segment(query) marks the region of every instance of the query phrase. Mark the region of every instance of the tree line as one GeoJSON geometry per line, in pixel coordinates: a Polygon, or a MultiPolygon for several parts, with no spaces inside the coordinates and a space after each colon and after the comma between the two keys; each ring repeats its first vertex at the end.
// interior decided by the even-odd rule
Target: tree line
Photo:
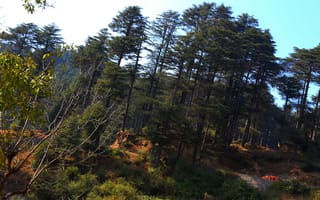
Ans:
{"type": "MultiPolygon", "coordinates": [[[[246,13],[234,18],[230,7],[213,3],[205,3],[186,9],[182,14],[170,10],[164,12],[151,21],[141,14],[141,8],[137,6],[129,6],[116,15],[107,28],[102,29],[96,36],[89,37],[85,44],[72,49],[65,49],[59,28],[53,24],[41,27],[31,23],[18,25],[3,32],[0,36],[2,54],[7,52],[22,57],[31,57],[37,65],[37,69],[32,73],[39,75],[44,72],[55,71],[51,98],[39,98],[39,104],[45,107],[44,122],[31,124],[28,129],[52,130],[53,127],[59,127],[36,155],[38,163],[45,167],[44,163],[57,165],[57,154],[61,163],[71,162],[70,155],[85,162],[94,162],[94,156],[105,151],[117,132],[127,131],[148,137],[153,143],[153,161],[155,166],[159,165],[162,158],[174,155],[176,160],[180,159],[186,148],[192,149],[192,164],[198,164],[211,146],[223,145],[227,147],[232,143],[238,143],[242,145],[261,145],[276,149],[287,143],[293,144],[295,151],[307,151],[310,146],[317,146],[319,139],[319,107],[320,89],[316,96],[310,96],[310,89],[319,82],[320,46],[310,49],[294,48],[294,52],[287,58],[277,58],[275,43],[269,31],[259,27],[258,20],[246,13]],[[277,88],[284,99],[284,104],[282,108],[275,105],[272,89],[277,88]]],[[[4,113],[0,120],[1,128],[7,130],[15,121],[15,130],[24,126],[20,119],[13,117],[7,107],[0,106],[0,112],[4,113]]],[[[4,76],[1,71],[0,77],[4,76]]]]}

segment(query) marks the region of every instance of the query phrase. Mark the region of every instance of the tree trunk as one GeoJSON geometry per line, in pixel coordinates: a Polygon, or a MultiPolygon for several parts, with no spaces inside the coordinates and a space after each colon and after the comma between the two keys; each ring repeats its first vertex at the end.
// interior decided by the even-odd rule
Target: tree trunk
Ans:
{"type": "Polygon", "coordinates": [[[159,142],[155,153],[155,161],[154,163],[155,167],[158,167],[160,163],[162,151],[163,146],[162,142],[159,142]]]}
{"type": "Polygon", "coordinates": [[[201,139],[203,131],[204,126],[205,116],[204,114],[200,114],[200,118],[198,123],[197,124],[197,129],[195,138],[194,142],[193,149],[192,164],[195,165],[198,160],[198,149],[201,139]]]}
{"type": "Polygon", "coordinates": [[[0,130],[3,130],[3,113],[4,112],[0,111],[0,130]]]}
{"type": "Polygon", "coordinates": [[[319,106],[320,96],[320,91],[319,89],[318,95],[316,101],[316,103],[314,111],[313,125],[311,133],[311,140],[314,141],[316,140],[318,125],[319,106]]]}
{"type": "Polygon", "coordinates": [[[141,45],[143,44],[140,44],[140,46],[136,56],[136,59],[134,67],[132,71],[130,83],[129,90],[127,98],[126,105],[125,113],[123,119],[122,127],[122,131],[124,131],[126,127],[127,123],[128,116],[129,112],[129,108],[131,103],[131,98],[134,85],[136,78],[136,77],[138,70],[139,61],[141,50],[141,45]]]}
{"type": "Polygon", "coordinates": [[[311,67],[310,67],[307,79],[305,83],[305,85],[303,95],[301,101],[300,110],[297,123],[296,127],[297,129],[301,129],[302,127],[304,115],[306,107],[308,94],[310,82],[311,80],[312,71],[311,73],[311,67]]]}
{"type": "Polygon", "coordinates": [[[97,77],[98,70],[101,65],[102,65],[103,61],[100,61],[93,69],[92,75],[90,77],[89,83],[85,94],[84,97],[83,104],[83,108],[87,107],[90,103],[90,97],[92,89],[93,85],[94,86],[96,78],[97,79],[96,75],[97,77]]]}
{"type": "Polygon", "coordinates": [[[233,139],[236,129],[237,129],[238,121],[238,114],[233,114],[233,115],[229,122],[229,126],[227,128],[225,139],[225,145],[229,146],[232,142],[234,138],[233,139]]]}
{"type": "Polygon", "coordinates": [[[251,115],[250,113],[247,119],[245,128],[241,143],[241,146],[244,147],[247,141],[248,141],[250,128],[251,124],[251,115]]]}

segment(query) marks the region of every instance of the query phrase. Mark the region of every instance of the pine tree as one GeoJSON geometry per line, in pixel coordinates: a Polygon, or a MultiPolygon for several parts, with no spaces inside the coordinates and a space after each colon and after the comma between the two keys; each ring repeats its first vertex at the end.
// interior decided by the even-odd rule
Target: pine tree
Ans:
{"type": "Polygon", "coordinates": [[[57,59],[59,52],[58,53],[59,45],[63,44],[63,39],[60,34],[60,30],[55,24],[51,24],[43,27],[38,30],[35,34],[35,50],[32,54],[33,59],[36,61],[40,69],[43,70],[48,69],[46,68],[51,67],[55,64],[53,62],[57,59]]]}
{"type": "Polygon", "coordinates": [[[129,6],[118,14],[112,21],[109,25],[110,29],[116,34],[112,36],[111,42],[109,42],[111,54],[117,60],[117,64],[120,66],[123,58],[127,59],[131,59],[133,55],[136,55],[140,51],[142,40],[143,42],[146,38],[145,39],[146,18],[142,16],[141,12],[141,8],[137,6],[129,6]]]}
{"type": "Polygon", "coordinates": [[[117,61],[118,66],[121,66],[121,62],[123,58],[130,59],[126,65],[128,69],[130,78],[129,83],[129,87],[123,120],[122,130],[125,130],[128,121],[130,105],[135,82],[137,77],[139,73],[140,63],[139,63],[141,56],[143,48],[143,44],[147,39],[145,32],[147,24],[147,20],[141,13],[141,9],[137,6],[130,6],[125,9],[116,16],[109,25],[111,29],[116,35],[112,37],[111,41],[109,42],[111,54],[117,61]]]}
{"type": "Polygon", "coordinates": [[[250,29],[249,32],[249,36],[252,43],[252,47],[249,47],[251,51],[250,56],[251,68],[249,74],[249,78],[251,79],[251,83],[249,83],[250,98],[248,106],[248,111],[246,123],[242,140],[240,145],[244,145],[247,141],[252,123],[256,120],[254,113],[258,111],[261,104],[259,100],[261,95],[260,91],[263,91],[263,87],[267,87],[267,83],[272,82],[272,78],[276,76],[280,71],[280,66],[276,64],[275,50],[274,43],[270,34],[269,31],[261,31],[258,29],[250,29]]]}
{"type": "Polygon", "coordinates": [[[158,94],[161,80],[159,79],[163,76],[166,76],[166,72],[170,69],[170,59],[169,54],[176,40],[176,32],[180,24],[180,17],[179,13],[172,11],[167,11],[163,13],[152,22],[150,29],[150,42],[151,46],[149,58],[150,60],[149,66],[151,66],[147,68],[147,76],[150,82],[146,90],[146,95],[150,100],[146,99],[146,103],[144,103],[143,108],[147,113],[143,117],[143,123],[147,123],[151,117],[150,114],[154,106],[153,102],[158,94]]]}
{"type": "Polygon", "coordinates": [[[92,91],[93,87],[100,76],[102,71],[105,64],[109,59],[108,54],[108,46],[107,48],[108,40],[108,33],[107,29],[102,29],[98,35],[94,37],[89,37],[85,45],[79,46],[74,54],[73,59],[74,65],[80,69],[81,87],[85,88],[83,92],[83,100],[81,104],[83,108],[89,105],[92,101],[92,96],[93,98],[92,91]]]}
{"type": "Polygon", "coordinates": [[[1,33],[0,38],[1,46],[2,49],[15,54],[23,56],[30,56],[31,52],[37,48],[36,41],[36,34],[40,31],[38,26],[32,23],[23,23],[14,28],[8,28],[10,29],[6,32],[1,33]]]}
{"type": "Polygon", "coordinates": [[[282,95],[283,93],[285,101],[284,106],[284,110],[286,116],[290,110],[289,111],[290,100],[298,98],[300,95],[300,90],[302,87],[301,82],[295,77],[284,75],[280,76],[282,77],[277,78],[276,83],[277,87],[281,93],[282,95]]]}
{"type": "Polygon", "coordinates": [[[304,115],[307,107],[309,90],[310,88],[310,84],[315,80],[318,75],[320,67],[319,59],[318,59],[320,55],[319,52],[320,47],[318,45],[318,47],[308,50],[310,49],[303,49],[295,48],[294,51],[287,60],[290,64],[292,67],[292,71],[294,75],[297,79],[301,80],[303,86],[301,95],[299,99],[298,111],[298,115],[297,119],[296,126],[297,129],[301,129],[304,122],[304,115]]]}

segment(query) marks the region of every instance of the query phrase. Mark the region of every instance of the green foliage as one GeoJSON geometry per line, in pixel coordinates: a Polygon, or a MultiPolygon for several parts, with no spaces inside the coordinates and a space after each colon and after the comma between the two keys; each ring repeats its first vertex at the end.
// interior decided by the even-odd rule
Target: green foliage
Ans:
{"type": "Polygon", "coordinates": [[[141,195],[137,198],[140,200],[168,200],[171,198],[164,198],[160,197],[162,198],[154,196],[141,195]]]}
{"type": "Polygon", "coordinates": [[[202,169],[197,169],[184,163],[179,163],[173,175],[173,178],[175,182],[176,191],[175,196],[179,198],[202,198],[204,194],[208,194],[213,195],[221,199],[260,199],[262,198],[260,193],[258,189],[254,188],[236,177],[231,173],[210,171],[206,171],[202,169]]]}
{"type": "Polygon", "coordinates": [[[164,175],[160,168],[154,168],[150,167],[146,170],[134,166],[124,165],[117,170],[117,175],[120,177],[126,178],[128,180],[140,191],[144,194],[146,195],[155,196],[163,196],[170,195],[174,194],[176,190],[175,186],[174,181],[171,177],[168,177],[164,175]]]}
{"type": "Polygon", "coordinates": [[[32,49],[37,47],[36,42],[36,36],[40,31],[38,26],[32,23],[23,23],[14,28],[9,28],[8,31],[0,33],[1,48],[4,50],[17,55],[24,56],[30,56],[32,51],[32,49]]]}
{"type": "Polygon", "coordinates": [[[133,58],[128,54],[136,53],[140,50],[142,42],[146,39],[145,32],[147,21],[145,17],[141,13],[141,8],[137,6],[129,6],[122,11],[115,17],[114,17],[112,21],[109,25],[110,29],[117,34],[109,43],[110,47],[111,55],[116,56],[117,60],[117,64],[120,65],[122,58],[126,57],[133,58]]]}
{"type": "Polygon", "coordinates": [[[88,195],[87,199],[90,200],[98,200],[119,199],[117,198],[123,199],[134,200],[139,199],[138,197],[139,193],[135,187],[129,182],[127,181],[123,178],[118,178],[114,180],[108,180],[101,185],[97,186],[94,187],[92,191],[88,195]]]}
{"type": "Polygon", "coordinates": [[[60,34],[60,29],[56,25],[52,24],[40,27],[32,23],[23,23],[18,25],[14,28],[10,28],[6,31],[0,34],[0,41],[2,49],[11,53],[25,57],[30,56],[37,64],[38,69],[45,69],[52,66],[61,52],[57,50],[62,50],[57,47],[62,44],[63,40],[60,34]]]}
{"type": "Polygon", "coordinates": [[[128,75],[126,71],[114,63],[110,62],[109,62],[107,63],[106,63],[100,78],[97,81],[97,82],[94,87],[94,90],[99,99],[100,99],[108,105],[111,103],[120,103],[125,97],[127,93],[128,87],[128,75]]]}
{"type": "Polygon", "coordinates": [[[291,180],[289,181],[284,181],[278,182],[273,184],[272,187],[280,190],[281,191],[285,192],[292,195],[304,195],[309,194],[310,190],[310,189],[306,184],[299,182],[301,181],[295,180],[291,180]]]}
{"type": "MultiPolygon", "coordinates": [[[[35,161],[33,162],[33,166],[36,167],[41,161],[45,153],[46,155],[45,161],[51,162],[50,161],[54,159],[55,159],[58,154],[63,154],[63,152],[66,152],[66,148],[71,149],[76,147],[79,146],[82,141],[81,138],[81,134],[79,120],[79,116],[75,114],[72,114],[63,121],[60,128],[57,132],[56,137],[52,138],[53,139],[47,142],[44,142],[36,152],[34,157],[35,161]],[[48,145],[52,147],[47,150],[48,145]]],[[[67,161],[63,161],[64,162],[69,162],[75,159],[80,159],[79,155],[80,157],[78,150],[77,152],[73,152],[73,154],[72,155],[68,155],[69,160],[67,161]]],[[[63,158],[59,159],[54,163],[56,163],[61,162],[63,158]]]]}
{"type": "Polygon", "coordinates": [[[82,174],[77,167],[73,166],[74,167],[68,167],[64,170],[60,168],[54,175],[54,176],[44,173],[39,180],[35,185],[33,189],[38,199],[82,199],[86,197],[86,196],[92,189],[97,183],[96,176],[92,174],[88,173],[82,174]]]}
{"type": "Polygon", "coordinates": [[[73,53],[73,64],[79,68],[82,73],[87,73],[91,71],[91,74],[94,70],[98,70],[98,71],[102,70],[101,66],[102,67],[105,61],[107,61],[107,55],[108,57],[107,50],[108,33],[107,29],[102,29],[97,36],[91,37],[88,38],[85,45],[82,45],[77,48],[73,53]]]}
{"type": "Polygon", "coordinates": [[[67,191],[69,198],[74,199],[78,199],[85,196],[92,188],[95,184],[96,183],[96,179],[95,175],[89,174],[83,174],[85,175],[80,175],[80,176],[75,178],[75,180],[70,182],[67,187],[67,191]]]}
{"type": "Polygon", "coordinates": [[[51,71],[47,72],[36,73],[37,65],[29,58],[23,58],[12,54],[6,53],[0,53],[0,84],[2,87],[0,91],[0,111],[6,113],[9,117],[14,118],[18,120],[24,120],[26,119],[33,120],[40,117],[42,110],[38,102],[40,98],[46,97],[50,95],[50,89],[53,78],[51,71]]]}
{"type": "Polygon", "coordinates": [[[178,197],[189,198],[193,197],[194,198],[201,198],[204,193],[214,194],[217,193],[217,189],[222,186],[224,177],[214,173],[213,171],[212,174],[199,169],[196,169],[189,165],[181,162],[177,166],[173,176],[176,186],[176,196],[178,197]]]}
{"type": "Polygon", "coordinates": [[[130,179],[130,178],[135,179],[137,177],[142,177],[144,172],[143,169],[139,168],[135,166],[126,165],[122,165],[116,172],[119,177],[124,177],[130,179]]]}
{"type": "Polygon", "coordinates": [[[121,150],[116,149],[112,149],[110,152],[110,156],[115,159],[120,159],[124,157],[125,155],[123,151],[121,150]]]}
{"type": "Polygon", "coordinates": [[[143,174],[145,175],[141,177],[141,180],[138,176],[137,187],[138,188],[146,194],[148,195],[155,196],[168,196],[174,194],[177,188],[176,187],[174,180],[170,177],[165,176],[160,168],[153,168],[151,167],[147,169],[147,173],[143,174]]]}
{"type": "Polygon", "coordinates": [[[232,180],[227,180],[223,183],[221,191],[222,191],[221,196],[222,199],[229,200],[235,199],[244,200],[252,200],[261,199],[262,197],[257,188],[255,188],[249,185],[243,181],[241,180],[234,179],[232,180]]]}
{"type": "MultiPolygon", "coordinates": [[[[51,70],[41,72],[37,71],[37,66],[33,60],[29,57],[22,57],[6,52],[2,52],[0,55],[0,83],[1,87],[0,92],[0,126],[1,130],[0,139],[0,171],[1,177],[0,190],[1,198],[7,195],[4,190],[9,181],[8,180],[9,177],[20,172],[23,167],[29,165],[29,158],[32,152],[28,155],[32,148],[36,149],[35,141],[39,138],[34,137],[34,133],[32,129],[35,127],[40,127],[44,122],[44,104],[41,102],[51,94],[51,86],[53,78],[51,70]],[[26,153],[24,157],[21,156],[22,153],[26,153]]],[[[26,186],[22,184],[21,188],[26,186]]]]}
{"type": "MultiPolygon", "coordinates": [[[[51,147],[46,154],[46,160],[49,161],[55,158],[59,154],[65,154],[64,161],[59,159],[57,162],[63,161],[64,162],[71,163],[76,160],[80,160],[90,158],[90,156],[94,156],[92,153],[97,151],[102,152],[107,150],[107,144],[111,142],[110,136],[114,129],[114,123],[111,119],[106,123],[106,118],[110,117],[101,102],[98,102],[89,106],[81,113],[73,113],[63,121],[57,133],[57,137],[54,137],[50,142],[51,147]]],[[[40,162],[41,158],[42,158],[44,149],[47,147],[48,143],[45,143],[38,152],[36,156],[36,163],[40,162]]],[[[109,153],[113,156],[113,152],[109,153]]]]}
{"type": "Polygon", "coordinates": [[[48,5],[48,4],[47,0],[21,0],[23,3],[24,1],[23,5],[26,11],[32,14],[33,13],[35,12],[36,8],[41,8],[43,9],[47,7],[48,5]]]}
{"type": "MultiPolygon", "coordinates": [[[[98,103],[92,104],[85,109],[80,120],[80,121],[81,124],[85,124],[89,122],[94,123],[98,123],[104,116],[106,111],[105,112],[105,108],[101,102],[96,102],[98,103]]],[[[98,124],[94,124],[96,125],[98,124]]]]}
{"type": "Polygon", "coordinates": [[[105,120],[106,116],[106,110],[102,103],[100,102],[96,102],[98,103],[92,104],[85,109],[80,119],[79,120],[79,124],[81,124],[83,128],[82,128],[81,132],[82,141],[86,141],[87,139],[87,143],[84,146],[85,149],[94,150],[99,146],[100,139],[101,135],[103,132],[103,121],[105,120]]]}

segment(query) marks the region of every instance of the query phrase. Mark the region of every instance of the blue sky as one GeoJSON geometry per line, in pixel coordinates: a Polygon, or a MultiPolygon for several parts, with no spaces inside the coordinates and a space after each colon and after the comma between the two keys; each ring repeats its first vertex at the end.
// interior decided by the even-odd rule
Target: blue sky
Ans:
{"type": "MultiPolygon", "coordinates": [[[[201,4],[204,0],[106,0],[47,0],[54,5],[54,8],[48,8],[44,11],[38,10],[36,14],[31,15],[26,13],[21,6],[22,0],[0,0],[0,22],[3,30],[7,27],[13,27],[23,22],[33,22],[39,25],[44,25],[54,23],[62,29],[62,34],[68,44],[72,43],[76,45],[81,44],[85,41],[88,36],[93,36],[101,29],[107,27],[113,17],[121,10],[130,5],[137,5],[143,8],[143,14],[152,18],[164,11],[170,9],[181,12],[185,9],[190,7],[194,4],[201,4]]],[[[223,4],[231,7],[235,17],[243,13],[247,13],[253,16],[259,20],[260,27],[264,29],[269,29],[275,40],[277,47],[277,57],[287,57],[293,50],[294,46],[301,48],[311,48],[317,45],[320,41],[320,27],[318,21],[320,18],[320,0],[215,0],[216,4],[223,4]]]]}
{"type": "Polygon", "coordinates": [[[259,20],[260,28],[269,29],[275,40],[277,47],[277,56],[282,57],[287,57],[289,53],[292,53],[294,46],[301,48],[311,48],[317,46],[320,41],[320,28],[319,24],[320,14],[319,10],[320,6],[320,0],[217,0],[216,2],[231,6],[234,13],[236,15],[246,12],[259,20]]]}

